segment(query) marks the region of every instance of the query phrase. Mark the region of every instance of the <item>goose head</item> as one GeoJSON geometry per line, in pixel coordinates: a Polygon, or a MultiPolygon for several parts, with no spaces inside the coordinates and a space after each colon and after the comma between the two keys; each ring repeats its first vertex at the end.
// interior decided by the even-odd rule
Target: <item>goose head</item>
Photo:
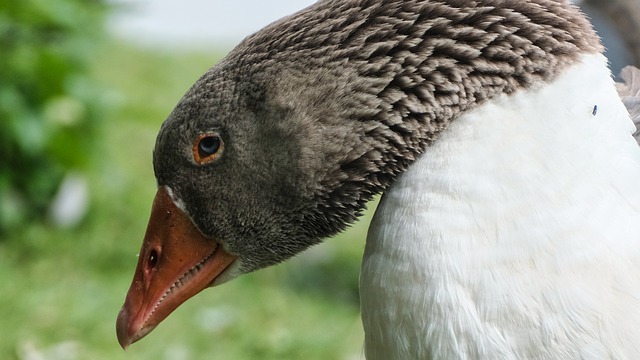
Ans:
{"type": "Polygon", "coordinates": [[[402,1],[376,2],[352,0],[320,2],[247,38],[192,86],[163,124],[157,138],[153,159],[158,188],[134,278],[117,322],[118,339],[123,348],[145,336],[184,301],[208,287],[285,260],[341,230],[357,218],[370,198],[386,189],[399,174],[438,137],[439,133],[458,115],[484,101],[553,78],[559,70],[575,61],[580,53],[601,51],[599,41],[585,18],[574,7],[562,1],[524,0],[506,5],[498,1],[484,0],[485,7],[453,1],[402,1]]]}
{"type": "Polygon", "coordinates": [[[187,299],[207,287],[227,281],[237,276],[281,262],[343,229],[358,216],[368,200],[383,189],[417,152],[418,142],[408,130],[406,139],[376,121],[357,121],[370,115],[379,106],[380,100],[364,92],[361,99],[346,95],[372,86],[378,79],[360,81],[344,78],[349,72],[331,68],[309,70],[292,68],[296,63],[263,69],[265,59],[244,64],[239,57],[224,61],[201,78],[184,97],[161,127],[154,150],[154,168],[158,187],[134,279],[118,320],[118,338],[123,347],[141,338],[187,299]]]}

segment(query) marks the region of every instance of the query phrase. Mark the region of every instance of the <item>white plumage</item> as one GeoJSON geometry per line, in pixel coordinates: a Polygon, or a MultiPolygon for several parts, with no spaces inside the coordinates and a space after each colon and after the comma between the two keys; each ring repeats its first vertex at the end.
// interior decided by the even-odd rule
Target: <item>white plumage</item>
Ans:
{"type": "Polygon", "coordinates": [[[427,152],[410,167],[384,195],[369,230],[361,277],[362,309],[368,359],[551,359],[640,359],[640,148],[631,135],[636,130],[618,96],[603,55],[584,55],[581,62],[569,68],[553,82],[491,101],[455,120],[427,152]]]}

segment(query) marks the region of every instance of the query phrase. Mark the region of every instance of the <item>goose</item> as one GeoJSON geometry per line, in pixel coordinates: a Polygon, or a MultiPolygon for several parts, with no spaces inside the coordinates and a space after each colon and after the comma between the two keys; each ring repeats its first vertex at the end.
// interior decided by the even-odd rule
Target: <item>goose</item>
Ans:
{"type": "Polygon", "coordinates": [[[117,337],[123,349],[148,334],[177,307],[202,290],[283,261],[345,229],[358,218],[372,196],[383,194],[368,232],[360,276],[361,309],[365,338],[364,353],[370,359],[640,359],[640,148],[632,135],[636,130],[625,102],[640,124],[640,70],[626,69],[626,84],[615,87],[598,35],[578,8],[566,0],[322,0],[249,36],[193,85],[164,122],[157,137],[153,159],[157,190],[133,281],[117,320],[117,337]]]}

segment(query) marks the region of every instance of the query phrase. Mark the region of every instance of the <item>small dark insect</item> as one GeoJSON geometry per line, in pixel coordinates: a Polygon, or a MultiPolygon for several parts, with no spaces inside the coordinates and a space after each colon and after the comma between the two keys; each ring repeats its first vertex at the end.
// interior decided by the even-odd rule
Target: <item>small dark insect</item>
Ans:
{"type": "Polygon", "coordinates": [[[592,113],[593,116],[596,116],[598,111],[598,106],[596,105],[594,105],[592,113]]]}

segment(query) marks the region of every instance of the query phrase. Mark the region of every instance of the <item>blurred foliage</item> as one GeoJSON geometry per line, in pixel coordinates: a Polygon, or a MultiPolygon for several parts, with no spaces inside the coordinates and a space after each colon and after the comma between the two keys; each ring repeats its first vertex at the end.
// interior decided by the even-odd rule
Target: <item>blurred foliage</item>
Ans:
{"type": "Polygon", "coordinates": [[[0,232],[19,226],[29,220],[42,217],[62,178],[67,170],[85,168],[90,162],[101,112],[99,90],[87,75],[87,66],[96,45],[102,38],[103,22],[107,9],[106,2],[102,0],[0,0],[0,232]]]}

